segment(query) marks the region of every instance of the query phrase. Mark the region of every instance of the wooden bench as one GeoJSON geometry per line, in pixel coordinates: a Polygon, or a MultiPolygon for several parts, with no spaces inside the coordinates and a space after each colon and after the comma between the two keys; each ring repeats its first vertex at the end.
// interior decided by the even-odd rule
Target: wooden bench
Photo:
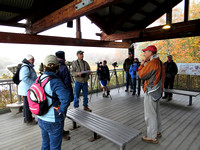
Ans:
{"type": "Polygon", "coordinates": [[[72,109],[67,111],[67,117],[71,119],[73,122],[74,128],[78,127],[76,126],[76,122],[77,123],[94,132],[94,135],[90,141],[93,141],[99,138],[98,134],[99,135],[106,138],[111,141],[118,145],[119,145],[121,150],[129,149],[129,143],[136,137],[141,133],[140,131],[126,126],[121,124],[117,122],[100,116],[93,113],[78,109],[72,109]]]}
{"type": "MultiPolygon", "coordinates": [[[[189,106],[193,105],[192,104],[192,97],[195,97],[199,95],[200,93],[199,92],[187,91],[183,90],[169,89],[164,89],[164,92],[176,94],[184,95],[189,96],[189,106]]],[[[168,96],[168,101],[169,99],[169,94],[168,96]]]]}

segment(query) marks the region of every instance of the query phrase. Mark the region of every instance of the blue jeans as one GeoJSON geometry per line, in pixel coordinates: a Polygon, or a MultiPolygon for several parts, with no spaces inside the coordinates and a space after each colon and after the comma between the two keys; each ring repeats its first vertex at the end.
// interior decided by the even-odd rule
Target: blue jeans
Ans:
{"type": "Polygon", "coordinates": [[[137,87],[137,94],[140,95],[140,91],[141,87],[140,88],[141,84],[141,79],[140,78],[136,79],[137,78],[131,78],[132,84],[133,93],[136,93],[136,87],[137,87]],[[137,85],[137,86],[136,86],[136,85],[137,85]]]}
{"type": "Polygon", "coordinates": [[[87,83],[82,83],[75,81],[74,92],[74,107],[77,108],[79,107],[79,98],[81,89],[82,89],[83,99],[83,106],[88,106],[88,83],[86,82],[87,83]]]}
{"type": "Polygon", "coordinates": [[[63,135],[64,125],[64,121],[58,122],[50,122],[44,121],[38,118],[38,124],[41,129],[42,139],[42,145],[41,150],[61,150],[62,139],[63,135]]]}
{"type": "Polygon", "coordinates": [[[129,87],[130,84],[131,88],[132,89],[131,76],[128,71],[127,73],[126,71],[126,88],[128,91],[129,87]]]}

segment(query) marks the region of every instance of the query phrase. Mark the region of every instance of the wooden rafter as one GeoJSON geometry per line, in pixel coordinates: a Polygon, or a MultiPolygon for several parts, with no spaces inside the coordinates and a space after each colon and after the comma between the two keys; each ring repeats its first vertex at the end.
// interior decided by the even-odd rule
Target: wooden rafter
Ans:
{"type": "Polygon", "coordinates": [[[49,15],[34,23],[31,28],[32,34],[35,34],[46,30],[71,20],[75,19],[82,16],[87,15],[94,12],[99,9],[118,2],[122,0],[94,0],[92,4],[89,4],[89,5],[82,8],[83,9],[76,10],[75,7],[79,2],[80,4],[80,0],[74,0],[74,1],[65,6],[61,8],[49,15]]]}
{"type": "Polygon", "coordinates": [[[150,41],[155,40],[168,39],[186,37],[199,36],[200,34],[200,18],[199,20],[195,20],[191,21],[178,23],[172,24],[172,29],[170,30],[163,30],[162,28],[163,26],[154,27],[141,30],[138,30],[122,33],[108,35],[104,34],[101,35],[101,40],[106,40],[110,41],[119,40],[132,39],[133,42],[150,41]]]}
{"type": "Polygon", "coordinates": [[[34,44],[53,45],[57,45],[74,46],[78,46],[95,47],[99,47],[118,48],[127,48],[131,45],[129,43],[123,42],[113,42],[94,40],[85,39],[69,38],[62,37],[44,36],[38,35],[24,34],[12,33],[4,32],[0,32],[0,43],[8,43],[27,44],[34,44]]]}

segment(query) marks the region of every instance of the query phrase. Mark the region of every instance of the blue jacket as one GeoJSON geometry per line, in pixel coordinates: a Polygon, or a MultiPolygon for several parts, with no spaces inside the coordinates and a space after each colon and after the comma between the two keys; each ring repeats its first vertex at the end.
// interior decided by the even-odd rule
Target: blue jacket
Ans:
{"type": "MultiPolygon", "coordinates": [[[[65,88],[65,86],[59,77],[52,72],[44,72],[44,73],[41,77],[41,79],[46,76],[49,75],[55,76],[55,78],[54,78],[48,82],[47,83],[44,89],[46,93],[53,97],[56,97],[60,100],[56,100],[56,101],[46,114],[42,116],[38,116],[39,119],[49,122],[59,122],[64,120],[66,115],[67,109],[70,104],[70,90],[65,88]],[[52,107],[58,107],[59,105],[59,109],[58,112],[52,107]]],[[[52,98],[51,98],[47,96],[48,104],[49,105],[51,105],[53,101],[52,98]]]]}
{"type": "Polygon", "coordinates": [[[70,89],[72,97],[73,95],[73,91],[71,81],[70,73],[67,67],[64,62],[65,61],[60,59],[59,61],[60,67],[59,74],[58,75],[59,77],[63,82],[67,89],[70,89]]]}
{"type": "Polygon", "coordinates": [[[138,76],[137,71],[138,73],[138,69],[140,65],[140,63],[135,63],[131,65],[129,71],[130,76],[131,74],[131,78],[136,78],[138,76]]]}
{"type": "Polygon", "coordinates": [[[22,67],[20,70],[19,75],[19,80],[21,80],[21,81],[18,86],[18,95],[27,96],[27,92],[30,87],[35,81],[37,77],[36,73],[33,67],[35,66],[29,62],[25,59],[22,61],[22,66],[24,66],[26,67],[22,67]]]}

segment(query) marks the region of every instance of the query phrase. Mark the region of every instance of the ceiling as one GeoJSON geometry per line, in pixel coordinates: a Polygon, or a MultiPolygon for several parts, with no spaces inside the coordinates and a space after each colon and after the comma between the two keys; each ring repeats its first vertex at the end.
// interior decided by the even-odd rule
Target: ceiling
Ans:
{"type": "MultiPolygon", "coordinates": [[[[183,0],[172,0],[172,3],[170,3],[170,0],[122,0],[105,7],[97,9],[94,13],[88,14],[87,17],[101,29],[104,33],[109,34],[125,32],[145,28],[169,10],[183,0]]],[[[14,0],[0,0],[0,24],[4,25],[8,25],[25,27],[25,25],[17,23],[23,19],[29,19],[32,24],[36,22],[42,18],[50,14],[60,8],[68,4],[74,0],[14,0]]]]}

